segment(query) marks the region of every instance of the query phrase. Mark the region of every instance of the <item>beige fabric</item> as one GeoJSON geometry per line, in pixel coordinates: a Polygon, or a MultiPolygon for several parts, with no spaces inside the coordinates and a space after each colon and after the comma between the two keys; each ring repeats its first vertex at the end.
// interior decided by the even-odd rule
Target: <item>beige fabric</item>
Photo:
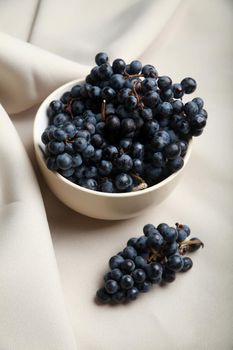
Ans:
{"type": "MultiPolygon", "coordinates": [[[[44,0],[34,10],[33,28],[26,33],[24,22],[20,27],[18,20],[14,30],[8,25],[11,18],[8,2],[0,1],[0,29],[24,40],[30,39],[31,45],[2,33],[0,37],[0,100],[11,117],[35,168],[40,183],[53,242],[52,247],[39,190],[27,159],[12,125],[1,109],[0,156],[1,189],[0,264],[0,349],[9,350],[103,350],[132,349],[137,350],[172,349],[227,350],[233,348],[232,326],[233,322],[232,235],[231,223],[232,193],[232,61],[233,46],[231,38],[233,18],[232,4],[229,0],[183,1],[84,1],[60,1],[44,0]],[[137,56],[145,63],[154,63],[161,74],[169,74],[177,81],[186,76],[192,75],[199,83],[196,96],[204,97],[209,114],[208,125],[203,135],[195,140],[192,154],[180,184],[166,201],[136,219],[119,222],[108,222],[93,220],[82,216],[68,209],[54,197],[45,185],[35,165],[32,144],[32,126],[36,108],[26,110],[42,100],[49,92],[62,83],[83,75],[88,71],[87,65],[92,65],[95,52],[103,49],[108,51],[112,59],[119,55],[128,60],[137,56]],[[108,258],[123,247],[129,237],[140,234],[144,224],[148,222],[159,223],[163,221],[173,224],[177,221],[189,223],[194,233],[205,241],[205,249],[193,255],[194,267],[188,274],[179,276],[173,284],[163,288],[156,288],[130,305],[117,307],[97,306],[92,299],[107,267],[108,258]],[[55,251],[62,289],[59,284],[54,256],[55,251]]],[[[24,13],[29,2],[33,8],[33,2],[11,0],[12,6],[17,6],[19,15],[24,13]]]]}

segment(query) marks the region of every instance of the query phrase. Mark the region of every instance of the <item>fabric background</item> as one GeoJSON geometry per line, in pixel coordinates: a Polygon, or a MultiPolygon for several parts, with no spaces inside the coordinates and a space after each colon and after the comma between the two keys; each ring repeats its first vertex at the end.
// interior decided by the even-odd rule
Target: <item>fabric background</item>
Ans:
{"type": "Polygon", "coordinates": [[[232,233],[231,225],[232,213],[232,55],[233,5],[231,0],[180,1],[176,0],[129,0],[125,1],[57,0],[20,0],[0,1],[0,102],[10,117],[0,109],[0,303],[0,350],[99,350],[132,349],[136,350],[173,349],[227,350],[233,348],[232,326],[233,322],[232,233]],[[195,96],[203,97],[209,114],[208,125],[203,135],[195,140],[190,161],[185,170],[182,181],[172,194],[159,206],[149,210],[143,215],[134,219],[117,222],[108,222],[90,219],[73,212],[58,201],[46,186],[38,170],[34,157],[32,138],[33,120],[39,103],[55,88],[70,80],[83,77],[94,62],[94,57],[97,51],[107,51],[111,59],[121,57],[129,61],[134,58],[140,58],[143,63],[153,63],[161,75],[168,74],[178,83],[184,76],[193,76],[199,84],[195,96]],[[106,270],[109,257],[122,248],[129,237],[140,234],[145,223],[152,222],[156,224],[164,221],[173,224],[178,221],[191,225],[194,234],[204,240],[205,248],[193,255],[194,267],[188,274],[178,276],[177,281],[166,287],[156,289],[126,307],[97,306],[94,302],[94,295],[106,270]]]}

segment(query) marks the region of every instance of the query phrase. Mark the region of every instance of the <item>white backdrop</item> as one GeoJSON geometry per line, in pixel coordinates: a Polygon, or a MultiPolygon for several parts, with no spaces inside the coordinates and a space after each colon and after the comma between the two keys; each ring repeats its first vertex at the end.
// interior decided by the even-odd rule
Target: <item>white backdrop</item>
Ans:
{"type": "Polygon", "coordinates": [[[137,350],[172,349],[227,350],[233,348],[232,326],[233,322],[232,235],[231,223],[232,211],[232,83],[233,79],[232,60],[233,3],[228,0],[183,1],[173,0],[136,0],[118,1],[44,0],[40,1],[26,0],[0,0],[0,101],[12,120],[0,108],[0,181],[1,187],[0,206],[0,350],[103,350],[130,349],[137,350]],[[166,201],[137,218],[119,222],[107,222],[89,219],[70,210],[54,197],[44,183],[35,164],[32,143],[32,124],[38,105],[53,89],[67,81],[84,76],[94,62],[94,57],[97,51],[107,51],[112,59],[120,56],[129,61],[134,58],[140,58],[142,62],[154,64],[161,75],[168,74],[178,83],[183,77],[192,76],[198,81],[197,95],[204,98],[209,115],[207,128],[200,138],[195,139],[192,156],[183,176],[183,180],[166,201]],[[193,256],[194,266],[190,272],[177,278],[176,282],[164,288],[157,288],[130,305],[117,307],[97,306],[93,300],[95,292],[106,269],[108,258],[120,249],[131,235],[140,234],[145,223],[152,222],[156,224],[164,221],[173,224],[178,221],[188,223],[193,229],[193,234],[204,240],[205,248],[193,256]],[[40,184],[39,188],[25,152],[26,148],[40,184]],[[46,213],[41,198],[42,192],[46,213]]]}

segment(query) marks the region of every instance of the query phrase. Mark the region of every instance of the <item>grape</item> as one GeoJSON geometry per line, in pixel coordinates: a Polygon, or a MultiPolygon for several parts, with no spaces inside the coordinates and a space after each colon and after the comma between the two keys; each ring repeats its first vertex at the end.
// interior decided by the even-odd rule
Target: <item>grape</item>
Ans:
{"type": "Polygon", "coordinates": [[[176,272],[181,270],[183,267],[183,260],[181,256],[177,254],[176,254],[169,256],[169,257],[167,261],[166,266],[171,270],[176,272]]]}
{"type": "Polygon", "coordinates": [[[125,259],[134,259],[137,255],[137,251],[131,246],[126,246],[128,247],[124,248],[122,255],[125,259]]]}
{"type": "Polygon", "coordinates": [[[181,148],[179,144],[177,143],[171,143],[167,145],[164,150],[164,154],[167,159],[174,159],[178,157],[181,153],[181,148]]]}
{"type": "Polygon", "coordinates": [[[161,90],[165,90],[169,88],[172,84],[172,81],[170,77],[166,76],[161,76],[160,78],[159,76],[158,82],[158,86],[161,90]]]}
{"type": "Polygon", "coordinates": [[[112,66],[114,73],[123,74],[125,69],[126,65],[125,61],[122,59],[115,59],[113,62],[112,66]]]}
{"type": "Polygon", "coordinates": [[[132,288],[134,284],[133,278],[129,275],[126,275],[122,276],[120,283],[121,288],[124,290],[126,290],[132,288]]]}
{"type": "Polygon", "coordinates": [[[204,102],[201,97],[196,97],[184,104],[181,100],[183,95],[192,93],[196,88],[196,82],[192,77],[185,78],[179,83],[173,83],[169,76],[159,76],[155,67],[150,64],[142,65],[141,61],[135,60],[128,64],[121,58],[116,58],[111,65],[107,53],[99,52],[95,57],[96,66],[91,69],[83,84],[76,84],[69,91],[65,91],[61,97],[50,102],[47,109],[48,125],[41,135],[41,139],[45,147],[45,161],[48,168],[52,171],[56,171],[74,183],[96,191],[111,193],[117,193],[137,191],[156,184],[182,168],[184,163],[184,157],[187,152],[190,138],[202,134],[207,122],[208,114],[204,108],[204,102]],[[72,156],[72,162],[68,156],[72,156]]]}
{"type": "Polygon", "coordinates": [[[176,228],[170,226],[165,223],[161,223],[157,227],[152,224],[148,224],[143,227],[143,231],[144,235],[138,238],[134,237],[129,239],[125,248],[120,252],[109,260],[109,265],[111,270],[104,275],[104,288],[100,288],[97,292],[97,299],[103,303],[122,303],[126,301],[132,301],[136,299],[140,293],[148,292],[154,284],[167,283],[173,282],[176,278],[176,272],[185,272],[192,268],[192,260],[188,257],[183,255],[187,252],[197,251],[204,244],[197,238],[192,238],[187,241],[187,237],[190,233],[190,228],[186,225],[176,223],[176,228]]]}
{"type": "Polygon", "coordinates": [[[123,173],[122,173],[118,175],[117,175],[115,180],[115,184],[116,188],[120,191],[126,191],[127,189],[130,190],[133,183],[132,177],[127,174],[123,173]]]}
{"type": "Polygon", "coordinates": [[[96,53],[95,60],[96,64],[99,66],[107,62],[108,62],[108,57],[106,53],[102,52],[101,52],[97,54],[96,53]]]}
{"type": "Polygon", "coordinates": [[[181,270],[181,272],[185,272],[192,268],[193,264],[192,260],[188,257],[184,257],[183,260],[183,266],[181,270]]]}
{"type": "Polygon", "coordinates": [[[107,303],[111,300],[111,296],[108,294],[104,288],[102,288],[98,290],[96,294],[97,299],[103,303],[107,303]]]}
{"type": "Polygon", "coordinates": [[[127,290],[127,294],[126,295],[127,299],[131,301],[136,299],[138,297],[139,291],[136,287],[132,287],[131,289],[127,290]]]}
{"type": "Polygon", "coordinates": [[[137,269],[133,271],[132,276],[134,280],[135,283],[140,283],[144,282],[146,278],[146,274],[143,269],[137,269]]]}
{"type": "Polygon", "coordinates": [[[118,283],[114,280],[107,280],[105,283],[105,289],[107,293],[112,294],[116,293],[118,291],[119,287],[118,283]]]}
{"type": "Polygon", "coordinates": [[[129,259],[127,259],[123,262],[122,262],[120,266],[123,271],[127,273],[128,273],[132,272],[135,268],[135,264],[134,264],[133,260],[129,259]]]}
{"type": "Polygon", "coordinates": [[[195,91],[197,86],[196,81],[193,79],[189,77],[188,78],[184,78],[181,82],[182,87],[185,93],[188,94],[189,94],[195,91]]]}
{"type": "Polygon", "coordinates": [[[65,153],[61,154],[59,154],[56,159],[56,163],[58,167],[59,168],[63,170],[65,170],[69,169],[72,165],[72,158],[69,154],[65,153]]]}

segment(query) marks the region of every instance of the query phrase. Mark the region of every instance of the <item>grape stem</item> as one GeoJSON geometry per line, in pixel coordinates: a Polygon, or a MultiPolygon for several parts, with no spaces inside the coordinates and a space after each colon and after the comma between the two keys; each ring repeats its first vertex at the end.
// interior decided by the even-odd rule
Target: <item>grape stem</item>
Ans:
{"type": "Polygon", "coordinates": [[[137,102],[138,108],[142,110],[144,108],[144,104],[143,104],[141,96],[137,93],[136,89],[137,87],[140,83],[140,82],[141,81],[137,80],[133,82],[133,93],[137,100],[137,102]]]}
{"type": "Polygon", "coordinates": [[[131,78],[144,77],[144,75],[142,74],[135,74],[131,75],[125,71],[124,72],[124,79],[126,80],[131,78]]]}
{"type": "Polygon", "coordinates": [[[133,173],[129,174],[136,180],[139,182],[138,185],[134,186],[132,190],[132,191],[136,191],[145,189],[149,186],[148,185],[145,181],[144,179],[143,179],[139,176],[135,174],[131,174],[133,173]]]}
{"type": "Polygon", "coordinates": [[[72,98],[71,98],[66,105],[64,109],[65,111],[66,112],[67,112],[71,115],[72,119],[74,118],[71,107],[72,102],[76,99],[72,98]]]}
{"type": "Polygon", "coordinates": [[[188,247],[194,245],[198,245],[203,248],[204,247],[204,243],[198,239],[197,238],[195,239],[185,240],[179,244],[179,251],[181,255],[185,254],[187,251],[188,247]]]}
{"type": "Polygon", "coordinates": [[[104,100],[102,101],[101,110],[101,117],[102,121],[105,121],[106,117],[106,100],[104,100]]]}

